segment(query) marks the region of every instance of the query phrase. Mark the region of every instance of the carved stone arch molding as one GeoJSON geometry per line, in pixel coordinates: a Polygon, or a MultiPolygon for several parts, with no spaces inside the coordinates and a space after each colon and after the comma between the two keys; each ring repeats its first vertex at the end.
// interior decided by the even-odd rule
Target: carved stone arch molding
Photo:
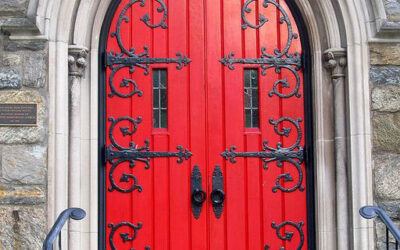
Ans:
{"type": "MultiPolygon", "coordinates": [[[[368,69],[368,41],[373,32],[369,20],[375,20],[376,12],[371,11],[372,1],[358,0],[295,0],[305,21],[309,35],[312,59],[312,75],[314,134],[315,197],[317,249],[373,249],[373,231],[372,223],[358,216],[358,210],[361,206],[373,203],[372,196],[371,152],[368,69]]],[[[88,217],[77,224],[72,223],[63,232],[63,249],[97,249],[98,245],[98,115],[98,56],[100,32],[108,7],[113,0],[32,0],[28,20],[34,32],[26,32],[8,27],[1,27],[11,34],[10,39],[49,39],[49,94],[50,114],[48,165],[48,222],[50,227],[59,213],[68,206],[77,206],[84,208],[88,213],[88,217]]]]}

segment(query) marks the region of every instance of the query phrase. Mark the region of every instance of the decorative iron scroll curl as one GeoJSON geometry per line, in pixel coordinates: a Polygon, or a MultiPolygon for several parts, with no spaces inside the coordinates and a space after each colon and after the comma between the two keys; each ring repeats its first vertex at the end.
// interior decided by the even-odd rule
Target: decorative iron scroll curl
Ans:
{"type": "Polygon", "coordinates": [[[189,159],[192,155],[189,151],[181,146],[177,146],[177,152],[156,152],[150,151],[150,144],[149,140],[144,140],[144,146],[140,147],[134,142],[129,142],[129,147],[124,147],[117,143],[114,137],[114,132],[117,124],[123,121],[127,121],[132,124],[132,128],[129,126],[123,126],[119,127],[120,130],[123,136],[133,135],[137,130],[138,125],[143,119],[139,116],[136,120],[130,117],[124,116],[117,119],[112,118],[114,117],[109,117],[109,119],[112,123],[109,130],[109,137],[112,145],[106,150],[106,160],[113,164],[118,160],[129,161],[131,167],[134,167],[137,161],[145,163],[145,167],[147,170],[150,166],[150,158],[171,157],[176,157],[178,163],[182,163],[184,159],[189,159]]]}
{"type": "MultiPolygon", "coordinates": [[[[117,38],[117,42],[121,50],[122,54],[124,54],[130,57],[135,57],[135,50],[134,48],[126,49],[122,41],[121,34],[121,26],[122,22],[129,23],[129,18],[126,14],[126,13],[135,3],[139,3],[141,7],[145,7],[145,0],[131,0],[123,9],[121,12],[117,21],[116,31],[111,34],[112,37],[116,37],[117,38]]],[[[156,1],[160,3],[161,7],[158,8],[158,12],[164,12],[164,15],[162,20],[159,24],[152,25],[149,23],[150,19],[149,15],[145,14],[141,19],[146,25],[152,28],[162,27],[163,28],[167,28],[167,25],[165,23],[167,16],[167,8],[163,1],[164,0],[158,0],[156,1]]]]}
{"type": "Polygon", "coordinates": [[[275,148],[268,146],[268,142],[266,139],[263,143],[263,152],[236,152],[236,146],[232,146],[221,154],[226,160],[230,160],[231,163],[236,163],[236,157],[251,158],[261,158],[264,163],[264,169],[268,169],[268,163],[275,162],[278,167],[282,167],[284,162],[290,163],[290,165],[295,167],[299,174],[297,184],[290,188],[286,188],[281,185],[282,182],[292,182],[293,178],[289,172],[279,175],[276,181],[276,185],[272,189],[273,192],[277,192],[277,190],[281,190],[283,192],[293,192],[297,190],[304,191],[304,187],[302,185],[304,177],[303,171],[301,167],[304,157],[304,150],[300,145],[302,138],[302,131],[299,124],[302,120],[300,117],[296,120],[286,117],[284,117],[274,121],[271,117],[270,122],[273,126],[276,133],[281,136],[289,137],[292,130],[291,127],[280,126],[281,123],[285,122],[289,122],[294,126],[297,131],[297,137],[295,142],[290,147],[282,147],[282,143],[280,141],[275,148]]]}
{"type": "Polygon", "coordinates": [[[165,24],[168,15],[167,8],[163,0],[156,0],[160,5],[161,6],[157,8],[157,12],[162,13],[164,13],[163,16],[162,20],[158,23],[153,25],[151,24],[150,23],[151,19],[149,15],[147,14],[144,15],[141,19],[148,27],[153,28],[161,27],[161,28],[165,29],[168,27],[166,23],[165,24]]]}
{"type": "MultiPolygon", "coordinates": [[[[292,43],[293,39],[297,39],[298,35],[293,32],[293,27],[289,16],[282,6],[274,0],[264,0],[263,7],[266,8],[271,4],[275,6],[283,16],[280,19],[280,24],[286,24],[288,31],[288,35],[287,42],[283,50],[281,52],[277,47],[274,52],[275,56],[280,57],[287,55],[292,43]]],[[[256,2],[256,0],[247,0],[244,5],[242,9],[242,18],[244,23],[242,26],[243,30],[249,27],[256,29],[261,28],[264,24],[268,22],[268,19],[264,15],[260,14],[259,19],[259,25],[252,24],[248,21],[246,17],[246,13],[251,13],[252,9],[248,6],[253,2],[256,2]]],[[[272,56],[274,55],[269,55],[272,56]]]]}
{"type": "MultiPolygon", "coordinates": [[[[261,48],[261,54],[260,58],[234,58],[234,54],[233,51],[219,61],[232,70],[234,70],[234,64],[253,64],[261,66],[261,74],[266,76],[266,71],[271,68],[275,68],[275,73],[280,74],[283,69],[288,70],[296,78],[296,83],[293,89],[290,93],[284,93],[280,92],[279,87],[287,89],[291,88],[290,84],[286,78],[275,81],[273,85],[273,90],[268,94],[271,98],[274,94],[282,98],[289,98],[293,96],[300,97],[302,96],[299,92],[301,80],[298,71],[300,71],[302,66],[301,55],[298,53],[289,53],[289,51],[294,39],[298,38],[297,34],[293,32],[293,27],[289,16],[283,7],[274,0],[264,0],[263,7],[266,8],[271,4],[275,6],[283,16],[280,19],[280,24],[286,24],[288,31],[288,36],[286,44],[282,50],[275,48],[273,54],[268,54],[266,46],[261,48]]],[[[249,7],[251,3],[256,2],[256,0],[247,0],[242,9],[242,18],[244,23],[242,26],[243,29],[249,28],[257,29],[261,28],[268,20],[265,16],[260,13],[259,18],[259,24],[253,24],[248,21],[246,17],[246,13],[251,13],[252,9],[249,7]]]]}
{"type": "MultiPolygon", "coordinates": [[[[244,23],[242,26],[242,29],[247,29],[245,28],[250,27],[254,29],[257,29],[263,26],[269,20],[261,13],[260,12],[259,16],[258,20],[259,24],[253,24],[248,21],[246,17],[246,13],[249,14],[253,11],[252,10],[249,6],[252,2],[256,2],[257,4],[256,0],[247,0],[244,4],[243,8],[242,9],[242,19],[244,23]]],[[[269,5],[264,2],[263,5],[264,8],[267,8],[268,6],[269,5]]]]}
{"type": "MultiPolygon", "coordinates": [[[[115,190],[116,190],[123,193],[129,193],[135,190],[137,190],[142,193],[142,186],[138,185],[138,181],[135,175],[123,173],[122,176],[119,181],[121,183],[128,183],[130,179],[131,179],[133,183],[130,188],[122,188],[118,185],[116,183],[114,179],[114,172],[119,165],[124,162],[127,162],[124,160],[118,160],[114,162],[113,162],[110,170],[109,177],[110,182],[111,186],[108,190],[111,192],[115,190]]],[[[133,167],[130,163],[130,168],[134,168],[133,167]]]]}
{"type": "MultiPolygon", "coordinates": [[[[123,9],[117,21],[116,31],[111,33],[111,37],[115,37],[121,51],[120,53],[111,51],[105,57],[106,65],[112,70],[109,79],[109,83],[111,91],[108,97],[112,97],[116,95],[123,98],[127,98],[137,94],[140,98],[144,93],[138,89],[138,85],[134,80],[123,78],[120,87],[128,89],[132,85],[132,90],[127,93],[121,93],[115,88],[114,78],[117,72],[124,68],[129,68],[129,72],[131,73],[135,72],[136,67],[144,69],[144,74],[149,75],[149,65],[151,64],[166,63],[164,64],[177,63],[177,69],[181,69],[190,63],[190,59],[179,52],[176,53],[177,58],[151,58],[148,51],[148,47],[145,45],[142,53],[136,54],[136,49],[132,47],[128,49],[124,46],[121,36],[121,26],[123,22],[127,23],[130,21],[126,13],[136,2],[143,8],[145,5],[145,0],[131,0],[123,9]]],[[[158,13],[163,13],[163,18],[158,24],[150,24],[151,17],[146,13],[140,20],[144,22],[148,27],[153,28],[161,27],[162,28],[167,28],[166,21],[168,14],[167,8],[163,0],[156,0],[161,6],[157,8],[158,13]]]]}
{"type": "Polygon", "coordinates": [[[271,98],[274,94],[282,98],[289,98],[293,96],[301,97],[301,94],[299,93],[301,80],[298,73],[301,69],[301,57],[299,53],[287,54],[283,57],[272,55],[266,53],[266,48],[262,46],[261,50],[261,54],[260,58],[234,58],[234,52],[229,53],[229,55],[224,57],[219,61],[231,70],[235,70],[234,64],[241,64],[260,65],[261,69],[261,74],[265,76],[268,69],[274,68],[276,74],[280,74],[283,69],[287,70],[295,76],[296,82],[295,86],[291,92],[286,94],[279,91],[279,85],[283,88],[291,88],[291,87],[287,79],[281,79],[274,82],[272,91],[270,91],[269,95],[271,98]]]}
{"type": "MultiPolygon", "coordinates": [[[[129,228],[134,231],[132,236],[129,232],[119,233],[121,234],[119,234],[123,242],[124,243],[129,242],[127,241],[132,242],[136,239],[138,231],[138,230],[142,228],[142,224],[140,221],[137,226],[133,224],[128,222],[122,222],[116,225],[112,223],[108,224],[108,227],[112,229],[109,236],[109,240],[110,246],[112,250],[117,250],[117,249],[114,242],[114,238],[115,234],[120,228],[125,227],[129,228]]],[[[143,249],[147,250],[150,250],[150,246],[147,246],[143,249]]],[[[135,249],[130,249],[133,250],[135,249]]]]}
{"type": "Polygon", "coordinates": [[[181,163],[185,160],[188,160],[193,154],[187,149],[185,149],[178,144],[176,152],[158,152],[150,151],[150,142],[147,140],[144,141],[144,146],[139,147],[136,143],[130,141],[128,147],[118,144],[115,138],[115,129],[118,127],[123,137],[132,135],[137,131],[138,127],[142,120],[140,116],[136,119],[127,116],[123,116],[116,119],[112,117],[108,117],[111,124],[109,131],[109,137],[111,144],[105,151],[105,160],[112,164],[109,175],[109,179],[111,184],[109,191],[117,190],[118,192],[128,193],[134,190],[142,191],[142,187],[138,183],[137,179],[134,175],[123,173],[119,181],[119,183],[132,181],[133,183],[130,188],[125,189],[116,184],[114,177],[114,172],[118,166],[124,162],[129,162],[129,167],[131,168],[135,167],[137,161],[141,162],[145,164],[145,169],[150,169],[150,162],[151,158],[172,157],[177,157],[177,163],[181,163]],[[123,126],[117,126],[122,122],[130,124],[123,126]]]}
{"type": "MultiPolygon", "coordinates": [[[[302,227],[304,224],[303,220],[302,222],[301,220],[298,224],[294,222],[290,221],[286,221],[278,225],[274,222],[271,223],[272,228],[276,229],[276,233],[279,239],[287,241],[291,241],[295,233],[296,232],[286,231],[281,229],[283,229],[287,226],[291,226],[292,227],[299,233],[300,239],[299,245],[296,248],[296,250],[301,250],[303,246],[304,242],[304,233],[302,229],[302,227]]],[[[269,250],[271,246],[267,245],[264,248],[264,250],[269,250]]],[[[285,247],[281,247],[280,250],[285,250],[285,247]]]]}

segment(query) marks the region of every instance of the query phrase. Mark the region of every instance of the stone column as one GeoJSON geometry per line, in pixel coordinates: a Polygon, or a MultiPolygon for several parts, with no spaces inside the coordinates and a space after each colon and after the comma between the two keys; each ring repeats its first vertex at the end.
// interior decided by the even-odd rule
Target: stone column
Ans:
{"type": "Polygon", "coordinates": [[[326,63],[325,66],[331,73],[331,77],[334,91],[334,109],[335,131],[335,138],[336,186],[336,211],[337,233],[337,249],[345,250],[349,248],[349,230],[350,226],[349,222],[348,187],[348,171],[346,134],[346,96],[345,94],[347,54],[345,49],[340,48],[338,49],[328,49],[324,54],[326,63]]]}
{"type": "MultiPolygon", "coordinates": [[[[68,58],[69,72],[69,108],[70,106],[69,115],[69,168],[68,172],[69,178],[68,202],[69,207],[81,207],[81,126],[81,80],[84,75],[87,63],[88,49],[83,47],[75,46],[69,46],[69,54],[68,58]]],[[[68,241],[69,249],[81,249],[81,221],[70,220],[69,223],[68,241]]]]}

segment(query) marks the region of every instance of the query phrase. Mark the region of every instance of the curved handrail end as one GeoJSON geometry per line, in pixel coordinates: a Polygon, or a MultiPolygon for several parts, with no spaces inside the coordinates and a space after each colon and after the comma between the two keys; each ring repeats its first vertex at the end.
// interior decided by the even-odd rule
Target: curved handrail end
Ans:
{"type": "Polygon", "coordinates": [[[377,211],[382,210],[378,207],[372,206],[365,206],[360,208],[359,212],[362,217],[366,219],[372,219],[378,216],[377,211]]]}
{"type": "Polygon", "coordinates": [[[400,231],[389,216],[388,216],[386,212],[380,208],[376,206],[365,206],[360,208],[359,212],[361,216],[367,219],[372,219],[376,217],[379,217],[382,222],[384,223],[387,228],[392,234],[397,241],[400,242],[400,231]]]}
{"type": "Polygon", "coordinates": [[[50,231],[46,237],[46,238],[43,244],[43,250],[51,250],[53,249],[53,245],[57,237],[60,233],[62,229],[62,228],[68,219],[78,220],[82,220],[86,216],[86,212],[83,209],[79,208],[69,208],[65,210],[58,216],[58,217],[50,231]]]}

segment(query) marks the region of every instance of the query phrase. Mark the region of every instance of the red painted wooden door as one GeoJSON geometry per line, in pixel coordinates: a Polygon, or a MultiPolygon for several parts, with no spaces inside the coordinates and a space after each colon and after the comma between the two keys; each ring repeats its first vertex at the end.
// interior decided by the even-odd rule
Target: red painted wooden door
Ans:
{"type": "Polygon", "coordinates": [[[306,167],[304,162],[305,130],[305,114],[303,78],[304,63],[301,39],[296,23],[285,0],[195,0],[121,0],[113,3],[108,14],[110,20],[106,27],[104,63],[105,67],[104,142],[104,194],[105,202],[103,223],[104,237],[100,240],[107,249],[193,249],[198,250],[283,249],[308,249],[307,214],[306,167]]]}

